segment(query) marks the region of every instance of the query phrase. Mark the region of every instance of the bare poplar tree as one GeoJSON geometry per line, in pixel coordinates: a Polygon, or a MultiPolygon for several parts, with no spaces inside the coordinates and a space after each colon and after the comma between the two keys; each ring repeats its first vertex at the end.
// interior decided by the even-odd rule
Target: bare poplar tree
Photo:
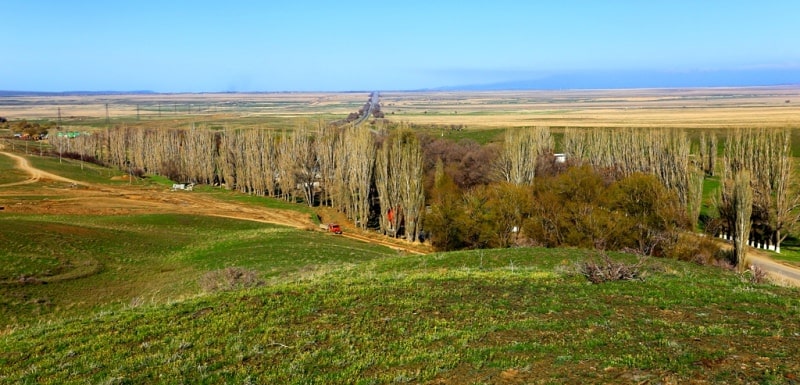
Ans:
{"type": "Polygon", "coordinates": [[[400,194],[401,184],[400,180],[397,176],[399,169],[397,165],[401,162],[400,157],[400,152],[393,148],[392,141],[395,139],[391,136],[384,140],[376,158],[375,177],[375,182],[380,204],[381,211],[379,215],[379,222],[383,233],[396,238],[399,234],[399,227],[403,219],[402,203],[400,194]]]}
{"type": "Polygon", "coordinates": [[[715,133],[702,131],[700,139],[699,154],[701,168],[707,176],[713,176],[715,171],[716,163],[718,141],[715,133]]]}
{"type": "Polygon", "coordinates": [[[297,185],[302,192],[305,201],[309,206],[313,206],[315,199],[315,194],[318,183],[318,165],[313,134],[304,123],[294,132],[291,138],[291,150],[294,161],[293,168],[297,185]]]}
{"type": "Polygon", "coordinates": [[[236,178],[236,161],[235,159],[238,155],[237,137],[235,131],[231,130],[226,130],[220,137],[219,151],[217,161],[218,177],[228,190],[236,188],[237,181],[236,178]]]}
{"type": "Polygon", "coordinates": [[[283,198],[292,200],[296,191],[300,191],[309,206],[313,205],[317,180],[317,161],[313,139],[306,126],[301,126],[291,135],[283,133],[279,143],[277,157],[278,164],[279,184],[283,198]]]}
{"type": "MultiPolygon", "coordinates": [[[[733,175],[739,171],[746,170],[750,172],[754,191],[753,206],[753,225],[764,238],[757,241],[774,244],[777,252],[791,228],[799,221],[797,208],[800,208],[800,200],[793,185],[793,163],[791,155],[791,133],[787,130],[745,130],[737,129],[729,132],[723,158],[722,174],[733,175]]],[[[730,210],[720,210],[720,215],[730,223],[730,219],[722,215],[732,215],[730,210]]]]}
{"type": "Polygon", "coordinates": [[[348,186],[351,184],[350,178],[349,167],[353,162],[352,158],[356,155],[349,151],[349,146],[347,140],[350,138],[343,133],[335,138],[333,159],[334,165],[332,179],[328,189],[328,193],[333,207],[349,216],[352,205],[352,196],[350,195],[348,186]]]}
{"type": "Polygon", "coordinates": [[[187,172],[188,179],[194,183],[209,184],[213,182],[215,169],[214,158],[216,153],[214,132],[207,129],[196,129],[194,127],[184,135],[183,158],[183,163],[187,172]]]}
{"type": "Polygon", "coordinates": [[[346,146],[340,146],[339,140],[340,136],[340,130],[336,127],[331,125],[327,126],[320,123],[319,128],[320,132],[315,141],[315,151],[317,155],[319,173],[320,193],[320,201],[321,205],[329,205],[337,208],[334,196],[337,187],[336,184],[335,173],[337,165],[337,150],[346,151],[346,146]]]}
{"type": "Polygon", "coordinates": [[[124,127],[116,127],[109,131],[109,136],[108,140],[109,146],[109,159],[110,163],[122,169],[126,168],[127,158],[127,137],[126,133],[127,129],[124,127]]]}
{"type": "Polygon", "coordinates": [[[800,219],[800,196],[797,190],[796,180],[793,178],[794,164],[791,154],[791,132],[786,129],[775,132],[773,141],[775,149],[771,157],[771,163],[773,170],[774,180],[772,189],[774,193],[774,221],[770,222],[774,235],[774,242],[776,246],[776,251],[780,252],[780,246],[789,233],[789,229],[793,228],[800,219]]]}
{"type": "Polygon", "coordinates": [[[401,147],[402,154],[403,153],[399,176],[401,180],[402,187],[400,196],[403,203],[404,214],[406,233],[406,239],[413,242],[416,241],[421,222],[425,199],[423,185],[423,161],[422,150],[419,142],[416,137],[409,132],[401,136],[401,140],[397,142],[401,147]]]}
{"type": "Polygon", "coordinates": [[[584,130],[576,128],[571,127],[564,129],[564,137],[562,145],[563,147],[563,151],[570,160],[581,164],[583,160],[587,158],[586,154],[588,142],[585,138],[586,135],[584,130]]]}
{"type": "Polygon", "coordinates": [[[689,175],[689,180],[687,202],[687,209],[689,221],[693,229],[697,227],[702,206],[703,196],[704,172],[699,168],[693,168],[689,175]]]}
{"type": "Polygon", "coordinates": [[[422,150],[419,142],[412,132],[404,130],[399,132],[395,132],[386,139],[376,161],[376,183],[381,205],[381,222],[384,232],[395,235],[400,223],[404,223],[406,240],[415,241],[420,227],[424,202],[424,193],[422,184],[423,168],[422,150]]]}
{"type": "Polygon", "coordinates": [[[146,131],[142,128],[131,128],[128,133],[129,153],[130,160],[132,167],[139,168],[143,170],[146,170],[145,155],[145,139],[146,131]]]}
{"type": "Polygon", "coordinates": [[[367,130],[352,127],[345,130],[342,143],[348,144],[341,149],[350,153],[349,164],[343,165],[347,170],[348,190],[349,201],[351,205],[348,209],[349,217],[361,228],[365,229],[369,220],[370,208],[370,193],[374,172],[376,152],[373,134],[367,130]]]}
{"type": "Polygon", "coordinates": [[[538,127],[534,128],[508,129],[506,132],[503,150],[498,160],[497,168],[501,179],[507,182],[519,185],[529,185],[533,183],[538,159],[540,155],[553,148],[553,141],[548,127],[538,127]]]}
{"type": "Polygon", "coordinates": [[[733,222],[733,234],[734,252],[735,258],[739,271],[744,271],[746,267],[745,263],[746,253],[751,227],[751,216],[753,204],[753,191],[751,187],[750,172],[746,170],[741,170],[736,173],[734,178],[730,195],[734,215],[733,222]]]}

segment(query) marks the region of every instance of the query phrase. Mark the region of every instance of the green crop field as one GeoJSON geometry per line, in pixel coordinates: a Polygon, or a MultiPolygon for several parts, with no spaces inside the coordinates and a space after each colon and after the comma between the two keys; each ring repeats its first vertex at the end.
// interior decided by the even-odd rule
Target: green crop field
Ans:
{"type": "MultiPolygon", "coordinates": [[[[646,260],[644,280],[591,285],[575,271],[575,264],[591,256],[582,250],[514,249],[393,257],[342,246],[329,254],[329,259],[348,263],[301,281],[280,282],[261,288],[206,295],[172,303],[112,308],[51,322],[17,327],[0,336],[0,380],[22,383],[324,383],[683,383],[691,380],[715,383],[793,383],[800,370],[796,357],[800,348],[800,306],[795,289],[752,284],[740,276],[716,269],[665,260],[646,260]]],[[[298,267],[318,258],[306,240],[294,240],[276,248],[287,257],[277,264],[298,267]],[[307,252],[296,249],[292,258],[291,244],[301,244],[307,252]]],[[[171,252],[157,264],[177,264],[182,260],[202,259],[207,267],[225,265],[168,243],[171,252]]],[[[136,220],[138,226],[167,231],[164,225],[177,219],[155,216],[136,220]]],[[[241,223],[233,233],[268,233],[279,230],[241,223]]],[[[238,252],[225,253],[240,263],[263,267],[267,264],[234,257],[253,246],[239,243],[238,252]]],[[[129,228],[131,220],[113,219],[107,227],[129,228]]],[[[212,233],[231,223],[203,223],[212,233]]],[[[188,218],[192,234],[202,230],[190,224],[200,218],[188,218]]],[[[616,255],[621,259],[633,262],[632,256],[616,255]]]]}

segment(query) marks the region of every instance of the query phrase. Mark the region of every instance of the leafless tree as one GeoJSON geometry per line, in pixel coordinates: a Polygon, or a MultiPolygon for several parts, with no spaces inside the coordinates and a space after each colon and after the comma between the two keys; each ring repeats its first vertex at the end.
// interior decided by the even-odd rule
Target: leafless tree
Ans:
{"type": "Polygon", "coordinates": [[[396,236],[400,222],[404,223],[406,239],[412,242],[416,240],[421,220],[424,203],[424,192],[422,184],[423,166],[422,151],[418,140],[412,132],[405,130],[394,132],[386,139],[378,153],[376,164],[375,179],[380,201],[381,211],[381,226],[385,233],[396,236]]]}
{"type": "Polygon", "coordinates": [[[503,149],[498,160],[497,168],[501,180],[517,185],[529,185],[533,183],[537,164],[537,160],[539,156],[553,148],[553,141],[548,127],[538,127],[534,128],[508,129],[506,133],[503,149]]]}

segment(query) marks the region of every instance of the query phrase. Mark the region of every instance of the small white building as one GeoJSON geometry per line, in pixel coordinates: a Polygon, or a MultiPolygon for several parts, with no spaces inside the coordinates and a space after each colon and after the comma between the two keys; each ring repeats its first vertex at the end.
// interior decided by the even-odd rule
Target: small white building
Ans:
{"type": "Polygon", "coordinates": [[[182,190],[185,191],[193,191],[193,189],[194,183],[177,183],[172,185],[172,191],[182,190]]]}

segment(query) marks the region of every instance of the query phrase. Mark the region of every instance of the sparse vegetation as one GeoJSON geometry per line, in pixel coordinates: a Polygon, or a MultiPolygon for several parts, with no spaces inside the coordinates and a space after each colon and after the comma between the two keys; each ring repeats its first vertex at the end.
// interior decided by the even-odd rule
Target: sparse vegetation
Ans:
{"type": "MultiPolygon", "coordinates": [[[[476,379],[499,383],[510,378],[520,382],[598,383],[684,381],[791,383],[800,368],[795,356],[800,319],[794,290],[751,283],[732,273],[687,263],[658,259],[645,260],[640,267],[648,272],[647,280],[592,285],[569,268],[593,254],[579,250],[519,248],[386,258],[343,268],[305,281],[209,295],[159,306],[141,305],[17,328],[0,335],[0,381],[50,383],[122,381],[132,383],[168,382],[345,383],[439,382],[468,384],[476,379]]],[[[637,257],[610,254],[614,262],[637,263],[637,257]]]]}
{"type": "Polygon", "coordinates": [[[259,278],[259,274],[257,271],[244,269],[239,267],[226,267],[226,268],[209,272],[200,277],[199,282],[200,287],[206,292],[228,291],[263,286],[265,282],[259,278]]]}

